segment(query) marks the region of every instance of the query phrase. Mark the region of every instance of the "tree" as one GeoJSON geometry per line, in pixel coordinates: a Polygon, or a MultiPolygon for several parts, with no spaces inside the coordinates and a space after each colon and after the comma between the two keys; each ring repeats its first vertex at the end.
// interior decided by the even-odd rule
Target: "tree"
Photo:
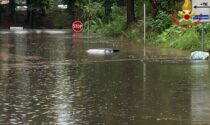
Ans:
{"type": "Polygon", "coordinates": [[[40,0],[39,8],[40,6],[39,10],[40,9],[41,16],[46,16],[46,11],[49,7],[50,5],[50,1],[48,0],[40,0]]]}
{"type": "Polygon", "coordinates": [[[16,23],[15,14],[15,6],[16,8],[15,4],[15,0],[9,0],[9,7],[10,13],[10,17],[13,23],[16,23]]]}
{"type": "Polygon", "coordinates": [[[153,17],[156,17],[157,14],[159,9],[159,5],[158,0],[150,0],[150,1],[152,8],[152,13],[153,17]]]}
{"type": "Polygon", "coordinates": [[[49,6],[50,5],[50,1],[48,0],[27,0],[26,3],[28,7],[27,12],[27,19],[26,19],[28,23],[30,23],[32,28],[36,26],[37,21],[37,17],[44,16],[46,15],[46,10],[49,6]]]}
{"type": "Polygon", "coordinates": [[[135,6],[134,8],[135,4],[134,0],[127,0],[127,26],[128,26],[135,21],[135,6]]]}
{"type": "Polygon", "coordinates": [[[0,21],[1,23],[2,15],[2,11],[3,9],[1,5],[0,6],[0,21]]]}
{"type": "Polygon", "coordinates": [[[126,4],[125,0],[115,0],[115,2],[116,2],[118,6],[125,6],[126,4]]]}
{"type": "Polygon", "coordinates": [[[30,22],[31,12],[31,8],[30,10],[31,6],[31,0],[26,0],[26,4],[28,8],[27,9],[27,13],[26,22],[29,23],[30,22]]]}
{"type": "Polygon", "coordinates": [[[152,7],[152,13],[154,18],[156,17],[159,11],[163,11],[167,13],[171,13],[175,10],[173,9],[177,9],[176,7],[177,3],[182,2],[184,1],[182,0],[150,0],[150,3],[152,7]]]}
{"type": "Polygon", "coordinates": [[[72,23],[75,17],[75,6],[76,0],[62,0],[64,4],[66,4],[68,6],[67,10],[68,10],[71,16],[72,20],[72,23]]]}
{"type": "Polygon", "coordinates": [[[103,5],[105,9],[105,21],[108,22],[109,22],[111,18],[110,19],[111,15],[111,10],[112,4],[113,4],[111,0],[105,0],[103,5]]]}

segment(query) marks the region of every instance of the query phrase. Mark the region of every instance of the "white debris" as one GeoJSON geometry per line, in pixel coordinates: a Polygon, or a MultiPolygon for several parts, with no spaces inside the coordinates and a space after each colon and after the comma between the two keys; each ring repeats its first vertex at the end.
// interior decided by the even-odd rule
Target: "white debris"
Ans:
{"type": "Polygon", "coordinates": [[[120,50],[109,48],[98,48],[96,49],[89,49],[86,51],[88,54],[95,55],[109,55],[114,53],[115,52],[119,51],[120,50]]]}
{"type": "Polygon", "coordinates": [[[12,31],[17,30],[23,30],[23,27],[10,27],[10,30],[14,30],[12,31]]]}
{"type": "Polygon", "coordinates": [[[194,60],[207,60],[209,56],[209,53],[207,52],[199,51],[195,51],[191,53],[191,59],[194,60]]]}
{"type": "Polygon", "coordinates": [[[58,8],[63,9],[67,9],[68,6],[66,5],[58,5],[58,8]]]}

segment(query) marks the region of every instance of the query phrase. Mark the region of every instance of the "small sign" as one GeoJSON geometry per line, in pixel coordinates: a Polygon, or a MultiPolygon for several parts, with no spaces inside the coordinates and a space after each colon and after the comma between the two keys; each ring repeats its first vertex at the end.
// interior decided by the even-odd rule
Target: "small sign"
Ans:
{"type": "Polygon", "coordinates": [[[195,20],[193,21],[197,21],[200,20],[200,22],[210,22],[210,15],[209,17],[210,13],[210,6],[209,8],[210,4],[210,0],[192,0],[193,8],[193,12],[194,10],[196,14],[193,19],[195,20]]]}
{"type": "Polygon", "coordinates": [[[23,27],[10,27],[10,30],[23,30],[23,27]]]}
{"type": "Polygon", "coordinates": [[[196,20],[200,20],[198,19],[203,20],[208,20],[209,19],[209,15],[196,15],[196,17],[195,15],[193,19],[196,20]]]}
{"type": "Polygon", "coordinates": [[[83,29],[83,23],[80,21],[74,21],[72,24],[72,29],[76,32],[81,32],[83,29]]]}

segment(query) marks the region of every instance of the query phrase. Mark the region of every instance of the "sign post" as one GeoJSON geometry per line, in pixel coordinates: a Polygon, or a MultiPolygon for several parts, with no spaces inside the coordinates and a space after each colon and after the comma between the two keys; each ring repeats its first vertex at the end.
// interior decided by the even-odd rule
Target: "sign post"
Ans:
{"type": "Polygon", "coordinates": [[[83,23],[80,21],[74,21],[72,24],[72,29],[76,32],[81,32],[83,29],[83,23]]]}
{"type": "Polygon", "coordinates": [[[193,12],[194,10],[196,14],[193,19],[195,20],[193,21],[198,21],[199,19],[202,24],[201,39],[201,47],[203,52],[204,50],[204,26],[206,22],[210,22],[210,0],[192,0],[193,8],[193,12]]]}
{"type": "Polygon", "coordinates": [[[210,0],[192,0],[193,7],[193,11],[195,11],[196,15],[195,14],[194,19],[195,21],[200,20],[200,22],[210,22],[210,15],[209,17],[210,13],[210,5],[209,7],[210,3],[210,0]]]}
{"type": "Polygon", "coordinates": [[[146,57],[146,4],[144,2],[144,57],[146,57]]]}

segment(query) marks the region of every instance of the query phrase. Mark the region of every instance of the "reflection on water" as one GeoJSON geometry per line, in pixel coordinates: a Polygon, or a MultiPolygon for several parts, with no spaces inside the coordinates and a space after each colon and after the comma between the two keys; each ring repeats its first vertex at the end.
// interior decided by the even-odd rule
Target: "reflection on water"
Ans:
{"type": "MultiPolygon", "coordinates": [[[[194,125],[201,124],[210,125],[209,116],[210,118],[210,93],[209,62],[184,62],[180,63],[160,62],[143,62],[136,60],[126,60],[131,56],[137,58],[143,55],[142,46],[132,42],[127,42],[121,43],[119,39],[106,38],[81,36],[81,34],[74,34],[71,36],[69,32],[55,34],[39,33],[32,32],[20,34],[5,32],[0,34],[0,125],[98,125],[122,125],[126,124],[131,125],[194,125]],[[109,47],[120,48],[120,52],[112,55],[97,57],[86,55],[85,50],[98,47],[104,48],[109,47]]],[[[174,51],[163,49],[159,54],[174,53],[174,51]]],[[[148,47],[148,54],[158,51],[148,47]]]]}
{"type": "Polygon", "coordinates": [[[209,68],[209,64],[203,64],[201,65],[193,65],[191,66],[192,70],[193,84],[194,87],[192,91],[192,116],[193,122],[207,124],[209,124],[210,120],[209,121],[210,105],[210,88],[209,90],[210,82],[208,76],[210,72],[209,68]]]}

